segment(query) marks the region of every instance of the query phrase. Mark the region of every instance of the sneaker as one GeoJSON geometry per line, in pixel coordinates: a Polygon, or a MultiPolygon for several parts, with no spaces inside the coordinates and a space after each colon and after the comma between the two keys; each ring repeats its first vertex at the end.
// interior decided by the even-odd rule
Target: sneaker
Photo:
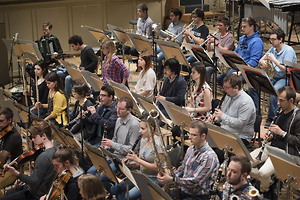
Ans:
{"type": "Polygon", "coordinates": [[[273,120],[274,119],[268,118],[266,121],[266,122],[264,126],[264,128],[268,129],[271,124],[273,120]]]}

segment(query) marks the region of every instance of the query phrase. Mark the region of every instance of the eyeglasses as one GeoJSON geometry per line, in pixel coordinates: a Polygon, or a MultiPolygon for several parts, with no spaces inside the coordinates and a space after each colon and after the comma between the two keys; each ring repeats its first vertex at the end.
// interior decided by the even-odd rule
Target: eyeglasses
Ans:
{"type": "Polygon", "coordinates": [[[227,90],[233,87],[229,87],[223,86],[224,89],[227,90]]]}
{"type": "Polygon", "coordinates": [[[107,97],[109,95],[101,94],[100,93],[100,97],[107,97]]]}
{"type": "Polygon", "coordinates": [[[276,38],[270,38],[269,41],[272,42],[278,39],[276,38]]]}

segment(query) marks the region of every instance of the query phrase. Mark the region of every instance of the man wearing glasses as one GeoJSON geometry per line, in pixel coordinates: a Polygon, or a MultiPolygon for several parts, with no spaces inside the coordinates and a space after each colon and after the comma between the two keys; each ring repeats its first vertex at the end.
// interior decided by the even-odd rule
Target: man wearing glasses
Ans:
{"type": "Polygon", "coordinates": [[[216,154],[209,145],[206,139],[208,133],[208,129],[206,125],[201,121],[196,121],[191,124],[189,131],[189,138],[193,146],[189,147],[186,153],[181,165],[174,173],[174,177],[173,177],[166,173],[158,174],[157,177],[158,181],[162,184],[164,184],[174,181],[180,188],[180,199],[194,199],[209,200],[209,191],[215,179],[216,173],[219,167],[219,162],[218,158],[216,154]]]}
{"type": "Polygon", "coordinates": [[[254,125],[256,117],[256,111],[254,103],[250,96],[242,89],[242,81],[240,77],[235,74],[230,74],[224,78],[223,86],[227,96],[226,96],[224,100],[222,109],[215,109],[214,116],[215,121],[220,121],[221,127],[228,130],[233,132],[239,135],[245,145],[248,146],[252,138],[254,130],[254,125]]]}
{"type": "MultiPolygon", "coordinates": [[[[279,88],[286,86],[286,82],[285,78],[286,74],[286,68],[283,64],[285,60],[297,63],[297,60],[295,52],[293,48],[289,46],[284,43],[285,33],[281,29],[277,29],[271,32],[270,38],[270,42],[272,46],[262,58],[261,58],[259,62],[262,67],[266,69],[270,68],[274,68],[274,74],[272,78],[272,83],[277,92],[279,88]],[[269,66],[268,62],[271,64],[269,66]]],[[[270,95],[270,103],[268,113],[268,118],[265,125],[265,128],[268,128],[273,120],[278,106],[277,105],[278,100],[277,96],[270,95]]],[[[258,107],[258,103],[259,99],[257,93],[251,95],[255,103],[256,107],[258,107]]]]}

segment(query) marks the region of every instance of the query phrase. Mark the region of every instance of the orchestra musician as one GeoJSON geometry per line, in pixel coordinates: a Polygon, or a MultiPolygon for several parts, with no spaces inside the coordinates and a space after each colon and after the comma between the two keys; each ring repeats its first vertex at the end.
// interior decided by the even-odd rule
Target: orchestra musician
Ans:
{"type": "MultiPolygon", "coordinates": [[[[296,55],[294,49],[290,46],[289,46],[284,43],[285,37],[285,33],[280,29],[276,29],[271,32],[270,37],[270,42],[272,46],[267,52],[260,60],[259,62],[263,68],[267,69],[270,68],[274,68],[274,74],[272,78],[272,83],[276,91],[280,88],[286,86],[286,82],[285,78],[286,74],[286,68],[284,65],[285,60],[297,63],[296,55]],[[273,63],[270,65],[267,63],[269,62],[273,63]]],[[[265,129],[269,127],[275,116],[276,111],[277,107],[278,98],[274,95],[270,95],[269,107],[268,112],[268,117],[265,125],[265,129]]],[[[251,89],[249,94],[253,99],[257,108],[259,104],[258,105],[259,98],[257,92],[253,92],[254,89],[251,89]]]]}
{"type": "MultiPolygon", "coordinates": [[[[87,45],[83,43],[81,36],[75,35],[74,35],[70,37],[68,42],[71,46],[73,50],[77,51],[81,51],[81,55],[80,56],[81,62],[79,66],[80,71],[84,71],[86,70],[92,72],[90,73],[95,73],[97,68],[98,60],[98,58],[93,49],[87,45]]],[[[72,79],[70,75],[67,75],[65,78],[65,90],[67,99],[69,99],[71,95],[72,89],[72,83],[73,83],[72,79]]],[[[58,76],[62,77],[61,75],[58,76]]]]}
{"type": "Polygon", "coordinates": [[[224,83],[223,87],[226,93],[226,96],[224,100],[222,109],[216,108],[214,113],[215,121],[220,121],[221,127],[228,130],[233,132],[239,135],[246,147],[249,145],[253,135],[254,131],[254,125],[256,117],[256,111],[254,103],[250,96],[242,89],[242,81],[241,77],[240,77],[235,74],[230,74],[224,78],[224,83]]]}
{"type": "Polygon", "coordinates": [[[118,83],[123,83],[121,84],[125,85],[130,73],[129,68],[115,55],[116,49],[114,42],[110,40],[108,40],[102,43],[102,51],[105,56],[103,63],[102,70],[102,75],[104,84],[108,85],[108,80],[111,80],[118,83]]]}
{"type": "Polygon", "coordinates": [[[48,194],[41,197],[40,200],[46,200],[48,196],[49,197],[58,196],[59,193],[61,196],[60,200],[80,200],[82,199],[78,185],[78,177],[82,175],[83,174],[83,170],[76,164],[77,162],[75,154],[73,150],[73,149],[67,147],[61,146],[54,152],[52,159],[52,163],[54,167],[55,172],[60,176],[66,176],[60,179],[57,179],[57,182],[53,183],[53,187],[50,190],[48,194]],[[63,191],[60,191],[60,186],[63,187],[63,191]],[[54,185],[57,184],[59,185],[54,185]]]}
{"type": "Polygon", "coordinates": [[[47,86],[49,89],[48,100],[47,104],[42,104],[41,102],[37,102],[36,105],[37,107],[47,109],[47,112],[45,117],[44,115],[44,120],[49,120],[56,124],[60,126],[64,126],[67,125],[67,117],[66,113],[67,105],[67,100],[62,87],[60,78],[59,77],[55,72],[51,72],[46,75],[45,79],[47,84],[47,86]]]}
{"type": "Polygon", "coordinates": [[[138,66],[142,67],[142,69],[139,74],[136,86],[135,85],[134,92],[146,97],[153,98],[153,92],[154,88],[156,85],[156,75],[153,69],[152,70],[152,65],[151,56],[144,53],[139,56],[138,65],[138,66]]]}
{"type": "MultiPolygon", "coordinates": [[[[31,106],[30,110],[32,113],[33,114],[38,116],[38,108],[36,102],[40,102],[43,104],[47,104],[48,95],[49,93],[49,89],[46,82],[45,77],[48,73],[47,64],[42,60],[41,60],[34,64],[34,73],[36,74],[37,78],[38,92],[38,96],[37,93],[36,88],[34,85],[32,88],[32,95],[34,99],[35,104],[31,106]],[[39,99],[36,98],[39,97],[39,99]]],[[[39,115],[42,116],[46,114],[47,113],[47,109],[43,108],[40,108],[39,111],[39,115]]],[[[26,96],[31,96],[31,94],[26,90],[24,90],[23,93],[26,96]]]]}
{"type": "MultiPolygon", "coordinates": [[[[140,128],[139,133],[141,134],[142,138],[140,142],[139,154],[138,155],[132,150],[127,154],[126,158],[130,160],[129,162],[124,161],[128,167],[134,167],[134,168],[138,167],[142,173],[149,177],[155,183],[160,185],[158,181],[156,176],[158,171],[157,164],[154,160],[159,159],[162,163],[163,158],[160,138],[156,135],[153,137],[155,141],[153,142],[150,135],[151,134],[149,128],[151,128],[153,133],[157,133],[154,121],[147,121],[145,117],[140,122],[140,128]],[[156,158],[156,154],[154,153],[153,144],[155,145],[159,156],[159,158],[156,158]]],[[[125,194],[126,190],[126,182],[123,180],[121,183],[111,187],[111,194],[116,196],[118,200],[123,200],[127,199],[127,195],[125,194]]],[[[132,200],[141,198],[141,193],[130,181],[129,186],[129,199],[133,199],[132,200]]]]}
{"type": "MultiPolygon", "coordinates": [[[[169,15],[171,22],[168,27],[167,30],[169,32],[175,35],[175,36],[179,34],[182,30],[183,29],[183,25],[181,21],[182,15],[182,11],[178,8],[173,8],[172,10],[171,8],[169,15]]],[[[157,68],[158,78],[162,78],[163,76],[163,67],[162,60],[164,59],[164,55],[160,48],[158,46],[157,51],[157,61],[158,65],[157,68]]],[[[178,43],[181,47],[181,45],[183,41],[183,37],[182,35],[178,36],[176,40],[174,41],[174,38],[168,35],[161,31],[160,34],[163,38],[167,38],[167,41],[171,41],[174,42],[178,43]]]]}
{"type": "Polygon", "coordinates": [[[162,184],[165,184],[173,181],[179,186],[181,191],[180,195],[180,199],[194,199],[209,200],[209,191],[214,181],[219,165],[218,157],[212,149],[207,143],[206,139],[208,132],[208,128],[202,121],[196,121],[191,124],[189,131],[189,138],[193,146],[189,147],[187,151],[180,167],[174,172],[175,176],[173,177],[166,173],[163,173],[163,175],[158,174],[157,177],[158,181],[162,184]]]}
{"type": "Polygon", "coordinates": [[[112,139],[114,135],[114,131],[117,118],[118,118],[116,109],[117,103],[114,99],[115,93],[113,87],[109,85],[104,85],[101,89],[100,94],[100,98],[101,106],[100,106],[96,108],[93,106],[89,106],[87,109],[91,112],[90,116],[86,118],[86,120],[97,125],[98,125],[97,133],[94,138],[87,140],[89,143],[97,147],[101,146],[101,141],[104,137],[110,139],[112,139]],[[106,136],[104,136],[104,131],[106,131],[106,136]],[[107,126],[106,127],[103,125],[107,124],[107,126]]]}
{"type": "MultiPolygon", "coordinates": [[[[258,66],[260,58],[263,56],[264,45],[261,39],[258,31],[256,30],[257,26],[255,19],[254,19],[250,17],[246,18],[242,18],[242,25],[241,30],[244,35],[239,39],[238,45],[236,49],[235,48],[235,52],[239,54],[243,59],[250,67],[254,67],[258,66]]],[[[241,75],[241,71],[237,72],[235,70],[231,69],[226,74],[222,74],[218,75],[217,80],[218,84],[222,86],[224,77],[225,77],[230,74],[235,73],[242,78],[243,82],[245,82],[244,78],[241,75]]]]}
{"type": "MultiPolygon", "coordinates": [[[[192,19],[195,24],[192,28],[192,29],[189,28],[184,32],[185,36],[185,40],[189,43],[193,44],[197,44],[199,45],[203,43],[207,37],[209,33],[209,29],[208,28],[204,23],[204,10],[203,12],[200,8],[196,8],[192,13],[192,19]]],[[[192,57],[194,56],[189,56],[187,59],[187,61],[191,64],[196,61],[196,58],[192,57]]]]}
{"type": "Polygon", "coordinates": [[[106,191],[101,181],[97,176],[90,174],[82,174],[78,179],[78,186],[80,190],[80,193],[84,200],[105,200],[106,198],[106,191]]]}
{"type": "MultiPolygon", "coordinates": [[[[295,101],[296,95],[295,91],[289,86],[282,87],[278,91],[278,105],[282,110],[274,123],[270,125],[269,130],[271,134],[267,134],[268,140],[271,141],[271,146],[276,147],[285,151],[289,154],[296,156],[300,156],[300,113],[299,108],[294,105],[295,101]]],[[[260,160],[256,160],[254,165],[265,162],[259,169],[255,168],[252,169],[251,176],[261,181],[260,191],[264,192],[264,196],[274,200],[274,192],[268,190],[273,181],[271,175],[275,173],[275,170],[271,161],[268,156],[268,152],[266,148],[264,148],[260,160]]],[[[260,148],[251,152],[251,156],[256,159],[262,149],[260,148]]]]}
{"type": "MultiPolygon", "coordinates": [[[[230,162],[228,166],[227,176],[227,180],[224,185],[223,188],[223,200],[230,200],[235,198],[233,197],[237,197],[235,199],[251,200],[253,199],[250,195],[250,191],[253,190],[257,190],[252,186],[247,177],[250,173],[251,169],[251,165],[250,161],[244,156],[238,155],[237,156],[233,156],[230,158],[230,162]]],[[[259,194],[257,194],[256,199],[261,199],[259,194]]]]}
{"type": "MultiPolygon", "coordinates": [[[[7,108],[2,108],[0,111],[0,163],[2,167],[7,161],[11,161],[13,160],[23,153],[21,136],[18,132],[13,126],[13,111],[9,108],[5,107],[7,108]]],[[[6,172],[3,176],[0,176],[0,189],[2,189],[11,184],[16,180],[16,176],[10,172],[6,172]]],[[[0,193],[0,198],[4,195],[1,190],[0,193]]]]}
{"type": "Polygon", "coordinates": [[[38,122],[34,122],[29,129],[32,136],[32,140],[36,146],[41,145],[45,146],[45,151],[40,154],[37,158],[34,163],[34,167],[33,171],[30,175],[26,175],[18,171],[13,167],[5,163],[4,168],[5,169],[16,176],[18,180],[16,180],[15,184],[13,189],[9,190],[3,198],[0,199],[5,200],[9,200],[13,199],[18,200],[36,200],[38,199],[49,191],[55,172],[52,163],[52,157],[57,148],[53,145],[52,140],[52,135],[50,126],[44,121],[40,121],[38,122]]]}
{"type": "Polygon", "coordinates": [[[141,35],[147,36],[151,36],[152,30],[151,26],[153,23],[152,19],[148,16],[148,6],[146,4],[142,3],[137,6],[137,13],[138,17],[136,34],[141,35]]]}
{"type": "Polygon", "coordinates": [[[202,63],[196,62],[192,64],[191,79],[193,80],[193,84],[191,88],[191,101],[189,105],[190,106],[185,107],[186,109],[190,114],[193,119],[208,122],[209,119],[211,114],[210,114],[212,99],[211,89],[207,82],[206,81],[206,68],[202,63]]]}
{"type": "MultiPolygon", "coordinates": [[[[83,83],[82,82],[78,82],[73,86],[72,91],[73,97],[77,100],[75,103],[74,110],[70,112],[69,116],[70,118],[70,123],[68,124],[68,128],[77,138],[81,138],[81,132],[84,140],[89,140],[95,137],[96,133],[97,126],[95,124],[91,123],[84,117],[83,116],[83,112],[87,111],[88,106],[92,106],[95,104],[92,98],[89,97],[91,93],[91,91],[89,87],[83,83]]],[[[88,115],[87,113],[86,116],[88,115]]]]}
{"type": "MultiPolygon", "coordinates": [[[[133,108],[133,103],[131,99],[127,97],[123,97],[118,100],[117,106],[117,112],[118,118],[116,122],[114,131],[114,135],[112,139],[104,138],[102,140],[101,145],[110,150],[115,154],[122,160],[126,156],[138,137],[139,133],[139,123],[137,119],[132,116],[131,112],[133,108]]],[[[108,192],[110,189],[111,185],[111,181],[105,176],[101,174],[101,180],[108,192]]],[[[96,174],[96,170],[94,166],[88,170],[88,173],[96,174]]],[[[116,168],[114,163],[110,163],[110,166],[113,171],[116,172],[116,168]]]]}

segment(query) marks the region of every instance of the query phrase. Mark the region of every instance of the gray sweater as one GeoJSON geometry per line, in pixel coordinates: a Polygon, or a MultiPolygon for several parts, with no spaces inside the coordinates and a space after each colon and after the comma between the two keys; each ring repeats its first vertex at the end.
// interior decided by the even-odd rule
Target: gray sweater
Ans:
{"type": "Polygon", "coordinates": [[[34,169],[30,176],[20,173],[18,177],[17,178],[28,185],[30,187],[32,195],[39,199],[42,196],[48,192],[52,184],[53,178],[55,174],[54,168],[52,162],[52,157],[57,148],[54,145],[54,147],[47,149],[39,155],[37,159],[35,161],[34,169]]]}
{"type": "Polygon", "coordinates": [[[243,139],[247,140],[249,143],[251,140],[252,136],[254,132],[254,125],[256,117],[256,109],[253,101],[251,98],[245,91],[241,90],[239,94],[233,97],[227,96],[225,98],[223,104],[222,110],[224,114],[222,115],[221,122],[221,127],[237,134],[243,139]]]}

